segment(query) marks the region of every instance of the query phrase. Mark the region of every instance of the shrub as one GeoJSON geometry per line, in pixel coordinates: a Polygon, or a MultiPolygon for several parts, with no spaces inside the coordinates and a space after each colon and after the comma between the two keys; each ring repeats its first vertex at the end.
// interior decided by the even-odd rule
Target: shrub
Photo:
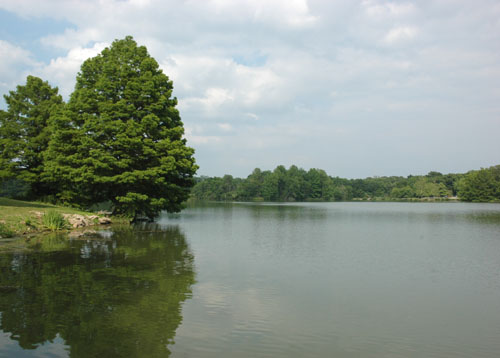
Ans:
{"type": "Polygon", "coordinates": [[[52,210],[45,213],[42,217],[42,224],[47,228],[53,231],[64,229],[67,225],[67,223],[62,214],[58,212],[52,210]]]}
{"type": "Polygon", "coordinates": [[[14,232],[8,228],[6,224],[2,223],[0,223],[0,238],[9,238],[14,236],[14,232]]]}

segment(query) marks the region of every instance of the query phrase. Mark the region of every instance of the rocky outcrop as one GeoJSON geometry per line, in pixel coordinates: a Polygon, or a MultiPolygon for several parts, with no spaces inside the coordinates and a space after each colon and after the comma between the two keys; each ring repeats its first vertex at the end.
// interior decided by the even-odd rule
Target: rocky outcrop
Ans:
{"type": "Polygon", "coordinates": [[[79,214],[63,214],[64,217],[69,224],[73,228],[78,228],[90,226],[95,225],[104,225],[111,224],[111,219],[108,217],[104,217],[93,215],[88,216],[79,214]]]}
{"type": "Polygon", "coordinates": [[[99,225],[107,225],[112,223],[111,219],[108,217],[98,217],[98,221],[99,225]]]}

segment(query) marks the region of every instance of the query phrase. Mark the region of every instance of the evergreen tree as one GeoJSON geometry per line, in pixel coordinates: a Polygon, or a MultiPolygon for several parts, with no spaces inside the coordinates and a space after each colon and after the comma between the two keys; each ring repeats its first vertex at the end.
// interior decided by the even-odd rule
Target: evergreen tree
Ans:
{"type": "Polygon", "coordinates": [[[76,86],[64,111],[60,111],[54,120],[56,132],[49,146],[46,169],[46,180],[60,182],[62,190],[59,196],[63,200],[85,206],[108,200],[112,202],[115,214],[122,214],[134,219],[141,215],[153,219],[162,209],[171,212],[180,211],[182,202],[187,199],[197,167],[193,158],[194,150],[186,145],[182,120],[176,107],[177,99],[172,97],[173,84],[159,67],[158,63],[150,56],[144,46],[139,46],[130,36],[116,41],[99,55],[84,62],[77,76],[76,86]]]}
{"type": "Polygon", "coordinates": [[[34,198],[39,198],[50,193],[50,188],[40,180],[44,165],[44,153],[47,149],[52,132],[50,123],[51,114],[63,105],[62,97],[58,93],[58,89],[50,86],[46,81],[34,76],[27,76],[26,85],[18,85],[16,91],[11,91],[4,97],[7,104],[7,111],[0,111],[0,181],[14,180],[18,183],[26,182],[29,186],[29,197],[34,198]]]}

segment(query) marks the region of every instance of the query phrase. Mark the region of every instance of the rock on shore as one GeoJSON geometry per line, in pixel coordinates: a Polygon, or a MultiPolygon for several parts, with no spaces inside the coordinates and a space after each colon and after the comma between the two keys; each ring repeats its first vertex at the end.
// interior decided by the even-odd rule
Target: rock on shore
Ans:
{"type": "Polygon", "coordinates": [[[95,225],[104,225],[111,224],[111,219],[108,217],[102,217],[95,215],[86,216],[79,214],[63,214],[64,218],[67,220],[71,227],[75,228],[79,228],[84,227],[95,225]]]}

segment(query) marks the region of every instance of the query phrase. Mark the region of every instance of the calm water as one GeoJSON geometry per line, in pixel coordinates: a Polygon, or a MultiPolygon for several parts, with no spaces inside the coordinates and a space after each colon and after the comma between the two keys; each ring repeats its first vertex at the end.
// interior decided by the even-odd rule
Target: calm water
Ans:
{"type": "Polygon", "coordinates": [[[210,204],[190,208],[178,215],[164,215],[155,224],[138,226],[133,230],[115,228],[81,239],[69,239],[63,236],[48,236],[29,251],[12,250],[0,252],[0,357],[362,357],[498,357],[500,353],[500,204],[423,203],[319,203],[315,204],[210,204]]]}

